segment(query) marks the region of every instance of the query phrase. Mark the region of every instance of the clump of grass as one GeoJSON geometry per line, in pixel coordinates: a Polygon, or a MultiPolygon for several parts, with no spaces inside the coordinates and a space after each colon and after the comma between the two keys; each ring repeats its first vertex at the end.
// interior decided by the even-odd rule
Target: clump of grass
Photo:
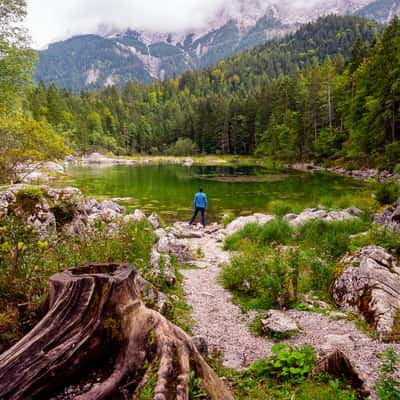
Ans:
{"type": "Polygon", "coordinates": [[[394,203],[400,196],[400,187],[398,184],[390,183],[379,183],[376,188],[375,193],[375,198],[381,206],[382,205],[388,205],[394,203]]]}
{"type": "Polygon", "coordinates": [[[246,225],[244,229],[226,238],[224,245],[225,249],[230,250],[239,250],[242,242],[250,242],[258,245],[267,246],[273,243],[280,244],[289,244],[292,238],[293,230],[287,223],[281,219],[275,219],[264,225],[250,224],[246,225]]]}
{"type": "Polygon", "coordinates": [[[293,209],[286,201],[278,200],[274,200],[270,202],[269,201],[268,208],[275,216],[282,217],[287,214],[292,213],[293,213],[293,209]]]}
{"type": "Polygon", "coordinates": [[[378,226],[374,225],[368,232],[366,235],[361,235],[356,237],[352,239],[349,246],[351,251],[355,251],[369,245],[375,245],[380,246],[384,248],[389,252],[395,256],[400,257],[400,232],[395,232],[387,228],[382,226],[378,226]]]}
{"type": "Polygon", "coordinates": [[[240,254],[234,257],[229,264],[224,267],[221,277],[224,286],[232,291],[236,300],[246,309],[255,308],[286,307],[296,304],[298,293],[314,290],[322,299],[329,299],[329,290],[335,277],[337,262],[351,247],[351,235],[365,231],[369,225],[368,220],[362,219],[328,222],[320,220],[312,220],[298,228],[293,228],[281,219],[277,219],[263,226],[253,224],[247,226],[241,231],[227,238],[225,242],[225,248],[232,250],[241,250],[240,254]]]}

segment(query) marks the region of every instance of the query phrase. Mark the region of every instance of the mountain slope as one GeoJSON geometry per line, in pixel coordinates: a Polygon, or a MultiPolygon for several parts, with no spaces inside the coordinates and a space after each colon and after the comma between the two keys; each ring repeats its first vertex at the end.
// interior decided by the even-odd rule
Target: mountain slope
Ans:
{"type": "Polygon", "coordinates": [[[122,85],[131,79],[146,83],[156,79],[162,79],[179,75],[186,71],[208,67],[225,58],[244,50],[252,48],[272,38],[281,36],[294,31],[303,23],[310,21],[321,15],[332,14],[351,14],[369,4],[372,0],[316,0],[300,6],[289,0],[277,2],[269,0],[236,0],[235,7],[224,10],[210,22],[210,29],[204,32],[195,30],[185,34],[140,32],[131,30],[110,36],[92,35],[83,35],[50,45],[48,49],[40,52],[37,68],[36,79],[47,84],[54,83],[58,86],[72,90],[94,89],[115,84],[122,85]]]}
{"type": "Polygon", "coordinates": [[[376,21],[384,24],[389,22],[395,15],[400,16],[400,0],[376,0],[355,13],[358,15],[368,18],[376,20],[376,21]]]}

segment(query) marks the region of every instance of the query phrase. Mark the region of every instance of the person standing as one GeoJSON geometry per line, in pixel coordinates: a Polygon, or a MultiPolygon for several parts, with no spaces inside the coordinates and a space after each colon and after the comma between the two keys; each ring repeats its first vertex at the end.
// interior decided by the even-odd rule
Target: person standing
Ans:
{"type": "Polygon", "coordinates": [[[203,188],[199,188],[199,192],[196,193],[194,199],[194,212],[189,224],[192,225],[196,218],[199,211],[201,213],[202,223],[203,227],[205,227],[206,223],[205,211],[208,205],[207,197],[205,193],[203,192],[203,188]]]}

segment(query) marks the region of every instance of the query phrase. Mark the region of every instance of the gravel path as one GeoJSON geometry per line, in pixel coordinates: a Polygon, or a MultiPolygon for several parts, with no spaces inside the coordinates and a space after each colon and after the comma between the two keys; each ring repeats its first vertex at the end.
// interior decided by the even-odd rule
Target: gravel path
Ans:
{"type": "Polygon", "coordinates": [[[221,249],[221,244],[217,243],[212,234],[199,238],[188,239],[188,243],[194,252],[200,247],[204,253],[204,257],[197,265],[199,269],[181,270],[184,277],[184,288],[188,304],[192,307],[192,316],[195,321],[194,333],[206,338],[210,349],[216,348],[224,352],[224,366],[238,369],[270,354],[270,345],[262,338],[257,338],[252,335],[247,325],[245,316],[241,311],[239,307],[232,303],[230,292],[220,286],[217,282],[217,278],[220,272],[220,264],[229,261],[229,254],[221,249]]]}
{"type": "MultiPolygon", "coordinates": [[[[229,260],[229,253],[222,249],[222,244],[217,242],[218,235],[206,231],[201,238],[197,237],[185,239],[195,255],[199,247],[205,255],[201,260],[194,260],[190,263],[198,268],[181,270],[184,277],[184,288],[188,304],[192,307],[192,316],[195,321],[194,334],[202,336],[207,340],[210,349],[216,348],[224,352],[224,366],[239,369],[246,367],[256,360],[270,355],[273,342],[264,338],[257,338],[252,335],[249,328],[249,316],[242,313],[239,307],[233,304],[230,292],[221,287],[217,281],[221,264],[229,260]]],[[[313,312],[292,310],[285,313],[299,325],[301,333],[286,342],[293,345],[311,344],[320,356],[331,352],[336,348],[342,350],[348,357],[362,377],[368,389],[372,390],[378,377],[378,372],[380,363],[379,356],[388,346],[393,347],[400,356],[400,344],[385,344],[372,339],[369,335],[363,333],[356,328],[354,322],[334,318],[335,312],[331,316],[313,312]]],[[[194,228],[195,235],[199,233],[199,228],[194,228]]],[[[372,393],[371,399],[376,399],[376,395],[372,393]]]]}

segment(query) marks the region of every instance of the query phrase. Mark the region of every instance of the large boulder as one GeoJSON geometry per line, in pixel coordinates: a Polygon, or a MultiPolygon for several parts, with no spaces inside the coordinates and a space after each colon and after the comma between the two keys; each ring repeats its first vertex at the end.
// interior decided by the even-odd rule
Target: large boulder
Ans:
{"type": "Polygon", "coordinates": [[[284,217],[284,220],[293,226],[299,226],[303,225],[309,221],[318,219],[323,220],[327,222],[348,220],[350,219],[357,218],[361,213],[360,209],[354,208],[350,208],[346,210],[328,211],[324,209],[318,208],[312,208],[310,209],[305,209],[300,215],[294,214],[289,214],[284,217]]]}
{"type": "Polygon", "coordinates": [[[249,216],[243,216],[236,219],[229,223],[226,228],[226,234],[231,235],[243,229],[246,225],[251,224],[265,225],[267,223],[275,219],[275,216],[260,213],[256,213],[249,216]]]}
{"type": "Polygon", "coordinates": [[[374,246],[368,246],[351,256],[346,256],[340,263],[343,268],[343,272],[334,283],[332,293],[334,302],[344,310],[359,313],[371,326],[375,328],[381,340],[392,340],[400,337],[400,332],[398,326],[400,322],[400,267],[396,262],[393,256],[380,247],[374,246]]]}

